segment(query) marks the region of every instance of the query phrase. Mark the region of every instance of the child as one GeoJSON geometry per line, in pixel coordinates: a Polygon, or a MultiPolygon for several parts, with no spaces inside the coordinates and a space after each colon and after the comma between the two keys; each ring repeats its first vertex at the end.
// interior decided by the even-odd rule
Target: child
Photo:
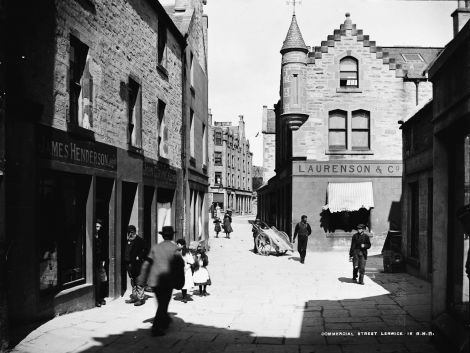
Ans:
{"type": "Polygon", "coordinates": [[[184,239],[178,239],[176,243],[178,247],[181,251],[183,259],[185,263],[185,283],[182,289],[182,301],[187,304],[187,293],[188,289],[191,289],[194,285],[192,271],[191,267],[194,263],[194,258],[192,254],[186,246],[186,243],[184,239]]]}
{"type": "Polygon", "coordinates": [[[199,246],[196,253],[196,260],[194,266],[193,280],[195,285],[199,286],[199,296],[207,296],[206,286],[211,284],[209,273],[207,269],[208,263],[208,257],[205,252],[203,248],[199,246]]]}
{"type": "Polygon", "coordinates": [[[220,227],[221,221],[219,217],[216,217],[214,221],[213,222],[215,225],[214,230],[216,233],[216,238],[218,238],[219,233],[221,230],[221,225],[220,227]]]}

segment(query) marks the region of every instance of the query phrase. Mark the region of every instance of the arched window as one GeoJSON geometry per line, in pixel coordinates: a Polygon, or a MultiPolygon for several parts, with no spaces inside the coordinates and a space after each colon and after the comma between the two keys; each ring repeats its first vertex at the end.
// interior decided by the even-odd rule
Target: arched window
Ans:
{"type": "Polygon", "coordinates": [[[363,110],[352,111],[351,130],[351,136],[352,140],[351,142],[351,146],[353,150],[370,150],[370,112],[363,110]]]}
{"type": "Polygon", "coordinates": [[[354,58],[349,56],[340,60],[340,87],[359,87],[358,76],[358,61],[354,58]]]}
{"type": "Polygon", "coordinates": [[[347,112],[340,110],[334,110],[329,113],[328,132],[328,138],[329,150],[343,150],[347,149],[347,112]]]}

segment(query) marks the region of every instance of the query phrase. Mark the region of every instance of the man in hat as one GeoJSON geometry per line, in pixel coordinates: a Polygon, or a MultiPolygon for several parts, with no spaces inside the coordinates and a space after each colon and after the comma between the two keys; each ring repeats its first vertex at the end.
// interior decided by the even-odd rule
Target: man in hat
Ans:
{"type": "Polygon", "coordinates": [[[300,257],[300,262],[304,265],[307,250],[308,238],[312,232],[310,226],[307,222],[307,216],[302,214],[301,220],[296,226],[294,231],[293,240],[294,244],[297,236],[298,236],[298,250],[300,257]]]}
{"type": "Polygon", "coordinates": [[[134,225],[129,225],[127,231],[127,241],[125,249],[125,263],[127,267],[127,271],[131,281],[132,293],[129,300],[124,301],[129,304],[134,304],[134,306],[142,306],[145,302],[145,296],[144,292],[145,284],[142,285],[137,282],[137,278],[140,274],[142,265],[146,257],[148,251],[146,247],[145,242],[141,237],[137,235],[136,228],[134,225]]]}
{"type": "Polygon", "coordinates": [[[366,226],[363,224],[358,224],[357,227],[358,232],[353,235],[349,255],[350,259],[353,263],[353,281],[356,282],[359,271],[359,284],[364,285],[364,276],[367,257],[367,251],[371,246],[369,235],[365,232],[366,226]]]}
{"type": "Polygon", "coordinates": [[[146,283],[153,288],[157,302],[157,309],[152,328],[152,335],[157,336],[164,335],[170,323],[171,319],[168,314],[168,308],[173,289],[183,289],[185,278],[184,268],[185,264],[177,245],[172,241],[175,233],[172,226],[164,226],[159,233],[163,236],[164,241],[153,246],[142,269],[142,273],[139,279],[139,283],[146,283]]]}

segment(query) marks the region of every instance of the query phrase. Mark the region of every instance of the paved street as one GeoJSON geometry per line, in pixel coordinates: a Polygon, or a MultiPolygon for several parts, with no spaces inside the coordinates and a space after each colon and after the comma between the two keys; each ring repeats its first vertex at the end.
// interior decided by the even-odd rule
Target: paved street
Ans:
{"type": "Polygon", "coordinates": [[[305,266],[299,263],[298,253],[265,257],[251,253],[253,242],[248,217],[234,217],[234,231],[232,239],[211,239],[211,250],[208,254],[212,285],[208,287],[209,297],[199,297],[196,292],[188,303],[181,302],[179,290],[170,305],[174,323],[165,337],[150,337],[150,328],[155,309],[154,299],[150,298],[144,306],[136,307],[124,303],[124,297],[110,302],[103,307],[57,317],[38,328],[27,336],[13,351],[41,353],[68,352],[228,352],[302,352],[352,353],[357,352],[435,352],[427,336],[417,336],[416,332],[429,332],[430,288],[428,283],[406,274],[381,274],[381,258],[373,255],[369,260],[365,286],[350,283],[351,268],[347,253],[307,253],[305,266]],[[357,336],[362,331],[377,332],[377,335],[357,336]],[[409,336],[385,336],[386,332],[397,334],[414,334],[409,336]]]}

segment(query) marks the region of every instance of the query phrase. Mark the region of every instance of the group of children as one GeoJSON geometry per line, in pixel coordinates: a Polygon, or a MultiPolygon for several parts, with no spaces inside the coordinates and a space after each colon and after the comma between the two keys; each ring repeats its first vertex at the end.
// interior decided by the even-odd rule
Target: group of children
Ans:
{"type": "Polygon", "coordinates": [[[211,284],[211,281],[209,273],[207,269],[208,263],[208,257],[203,247],[198,246],[196,250],[190,249],[186,246],[186,241],[183,239],[178,239],[176,243],[181,251],[185,264],[185,283],[182,289],[182,300],[185,304],[188,299],[188,290],[191,290],[195,286],[199,286],[199,295],[204,296],[208,295],[206,290],[207,286],[211,284]]]}

